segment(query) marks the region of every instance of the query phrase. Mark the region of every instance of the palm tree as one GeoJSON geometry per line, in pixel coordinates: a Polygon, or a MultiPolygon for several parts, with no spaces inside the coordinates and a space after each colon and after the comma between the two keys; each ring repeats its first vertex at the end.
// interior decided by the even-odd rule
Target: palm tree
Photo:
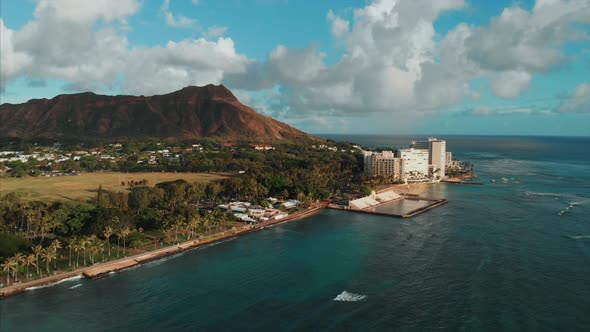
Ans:
{"type": "Polygon", "coordinates": [[[195,235],[196,230],[198,227],[200,223],[199,217],[197,216],[195,216],[191,218],[187,224],[188,232],[189,232],[188,239],[190,240],[191,237],[195,235]]]}
{"type": "Polygon", "coordinates": [[[175,233],[175,237],[174,241],[177,242],[178,234],[178,230],[180,226],[181,228],[182,223],[179,216],[177,219],[176,217],[172,226],[174,227],[175,233]]]}
{"type": "Polygon", "coordinates": [[[73,248],[76,253],[76,267],[80,266],[79,265],[79,251],[83,249],[84,245],[84,243],[83,239],[79,239],[81,240],[73,240],[73,248]]]}
{"type": "Polygon", "coordinates": [[[130,229],[127,227],[123,227],[125,228],[121,229],[121,235],[123,239],[124,246],[123,247],[123,255],[125,255],[126,251],[126,238],[130,233],[130,229]]]}
{"type": "MultiPolygon", "coordinates": [[[[113,229],[111,226],[107,226],[103,234],[105,236],[107,247],[108,245],[108,254],[110,257],[110,242],[109,240],[113,233],[113,229]]],[[[119,218],[115,217],[112,219],[117,218],[117,219],[119,218]]]]}
{"type": "Polygon", "coordinates": [[[97,242],[96,247],[97,247],[97,251],[98,253],[102,253],[103,261],[104,263],[105,259],[104,253],[105,249],[103,245],[97,242]]]}
{"type": "Polygon", "coordinates": [[[26,275],[27,279],[30,275],[29,274],[29,266],[32,265],[36,267],[37,267],[36,262],[37,257],[33,254],[30,254],[25,257],[26,269],[26,275]]]}
{"type": "Polygon", "coordinates": [[[39,257],[42,253],[43,249],[41,245],[37,245],[32,247],[33,254],[36,256],[36,261],[37,275],[41,274],[40,273],[39,266],[39,257]]]}
{"type": "Polygon", "coordinates": [[[10,286],[10,273],[13,268],[14,264],[14,261],[10,259],[8,259],[1,265],[0,266],[3,272],[5,272],[7,277],[7,286],[10,286]]]}
{"type": "Polygon", "coordinates": [[[48,276],[49,274],[49,264],[56,256],[54,252],[51,248],[48,248],[44,249],[41,255],[41,256],[46,263],[46,269],[48,276]]]}
{"type": "MultiPolygon", "coordinates": [[[[83,251],[84,257],[84,266],[86,266],[86,252],[87,248],[89,251],[93,246],[94,244],[97,240],[97,236],[93,234],[91,236],[87,237],[84,241],[84,246],[83,251]]],[[[90,257],[90,252],[89,255],[90,257]]]]}
{"type": "Polygon", "coordinates": [[[115,234],[117,238],[117,257],[119,257],[120,240],[122,237],[122,230],[120,227],[115,233],[115,234]]]}
{"type": "Polygon", "coordinates": [[[91,262],[91,264],[94,264],[95,260],[95,255],[98,251],[97,244],[96,242],[92,242],[89,247],[88,249],[89,253],[89,258],[91,262]]]}
{"type": "Polygon", "coordinates": [[[55,256],[54,265],[54,269],[58,268],[57,267],[57,260],[58,256],[57,254],[57,250],[62,248],[62,244],[61,243],[58,239],[54,239],[50,245],[50,247],[53,251],[55,256]]]}
{"type": "Polygon", "coordinates": [[[20,268],[25,261],[25,257],[22,253],[18,252],[11,258],[13,260],[15,264],[14,269],[15,281],[18,281],[18,272],[20,268]]]}
{"type": "Polygon", "coordinates": [[[83,252],[83,263],[85,267],[86,265],[86,252],[87,248],[90,243],[88,238],[84,238],[80,240],[80,242],[81,248],[80,248],[83,252]]]}
{"type": "Polygon", "coordinates": [[[69,264],[68,266],[72,267],[72,250],[76,245],[76,236],[68,241],[68,245],[67,246],[69,250],[69,264]]]}

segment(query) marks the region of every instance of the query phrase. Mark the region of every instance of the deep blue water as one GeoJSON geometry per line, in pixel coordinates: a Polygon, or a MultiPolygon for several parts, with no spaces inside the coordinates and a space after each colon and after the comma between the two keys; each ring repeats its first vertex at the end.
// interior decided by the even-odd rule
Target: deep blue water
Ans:
{"type": "MultiPolygon", "coordinates": [[[[320,330],[349,331],[590,331],[590,138],[494,137],[454,137],[447,137],[447,146],[457,157],[474,162],[481,186],[442,184],[431,186],[430,195],[448,198],[448,204],[411,219],[397,219],[336,211],[326,211],[305,220],[281,225],[212,246],[193,251],[94,281],[74,280],[0,300],[0,331],[101,331],[110,330],[297,331],[320,330]],[[336,297],[356,301],[334,301],[336,297]]],[[[405,146],[410,137],[346,137],[363,145],[405,146]]]]}

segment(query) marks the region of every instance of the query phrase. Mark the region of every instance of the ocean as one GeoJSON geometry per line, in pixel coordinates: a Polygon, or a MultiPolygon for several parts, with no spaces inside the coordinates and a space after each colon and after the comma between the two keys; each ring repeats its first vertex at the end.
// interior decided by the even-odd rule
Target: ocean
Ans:
{"type": "MultiPolygon", "coordinates": [[[[94,281],[75,279],[0,300],[0,331],[168,331],[172,330],[235,331],[590,331],[590,138],[441,136],[456,158],[473,162],[480,185],[440,184],[430,186],[429,196],[448,198],[448,204],[410,219],[400,219],[327,210],[306,219],[269,228],[221,243],[157,261],[94,281]]],[[[421,137],[393,136],[329,136],[337,140],[348,140],[367,146],[406,146],[409,140],[421,137]]]]}

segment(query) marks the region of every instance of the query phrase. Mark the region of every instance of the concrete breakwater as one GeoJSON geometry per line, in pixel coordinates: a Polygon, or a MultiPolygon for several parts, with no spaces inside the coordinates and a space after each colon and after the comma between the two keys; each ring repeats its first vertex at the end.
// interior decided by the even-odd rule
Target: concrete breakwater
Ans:
{"type": "Polygon", "coordinates": [[[363,197],[351,199],[346,206],[332,203],[327,206],[329,208],[361,213],[402,218],[409,218],[420,214],[442,205],[448,203],[447,199],[424,197],[419,194],[426,188],[422,185],[418,186],[414,185],[395,185],[373,191],[370,195],[363,197]],[[416,207],[409,211],[402,211],[398,213],[391,211],[384,211],[380,208],[398,201],[403,204],[404,201],[426,201],[428,204],[416,207]],[[399,193],[400,189],[405,189],[399,193]]]}
{"type": "Polygon", "coordinates": [[[432,198],[416,196],[408,196],[399,199],[422,201],[429,201],[429,204],[425,205],[404,213],[398,213],[369,210],[370,208],[374,208],[391,202],[382,203],[377,205],[369,206],[365,208],[361,209],[341,206],[342,205],[331,204],[327,206],[328,208],[359,213],[393,217],[400,218],[410,218],[428,211],[430,210],[448,203],[447,199],[432,198]]]}

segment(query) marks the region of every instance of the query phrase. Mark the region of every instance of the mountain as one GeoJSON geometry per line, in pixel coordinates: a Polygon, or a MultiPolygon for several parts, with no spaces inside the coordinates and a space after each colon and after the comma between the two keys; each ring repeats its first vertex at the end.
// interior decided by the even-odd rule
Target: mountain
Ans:
{"type": "Polygon", "coordinates": [[[259,114],[249,107],[242,104],[224,85],[209,85],[201,87],[190,86],[168,94],[151,96],[114,96],[98,95],[90,92],[59,95],[51,99],[34,99],[22,104],[0,104],[0,137],[71,139],[111,139],[127,137],[154,137],[171,140],[210,138],[217,138],[225,140],[243,140],[265,142],[277,142],[284,141],[295,142],[314,141],[319,139],[287,125],[270,117],[259,114]]]}

